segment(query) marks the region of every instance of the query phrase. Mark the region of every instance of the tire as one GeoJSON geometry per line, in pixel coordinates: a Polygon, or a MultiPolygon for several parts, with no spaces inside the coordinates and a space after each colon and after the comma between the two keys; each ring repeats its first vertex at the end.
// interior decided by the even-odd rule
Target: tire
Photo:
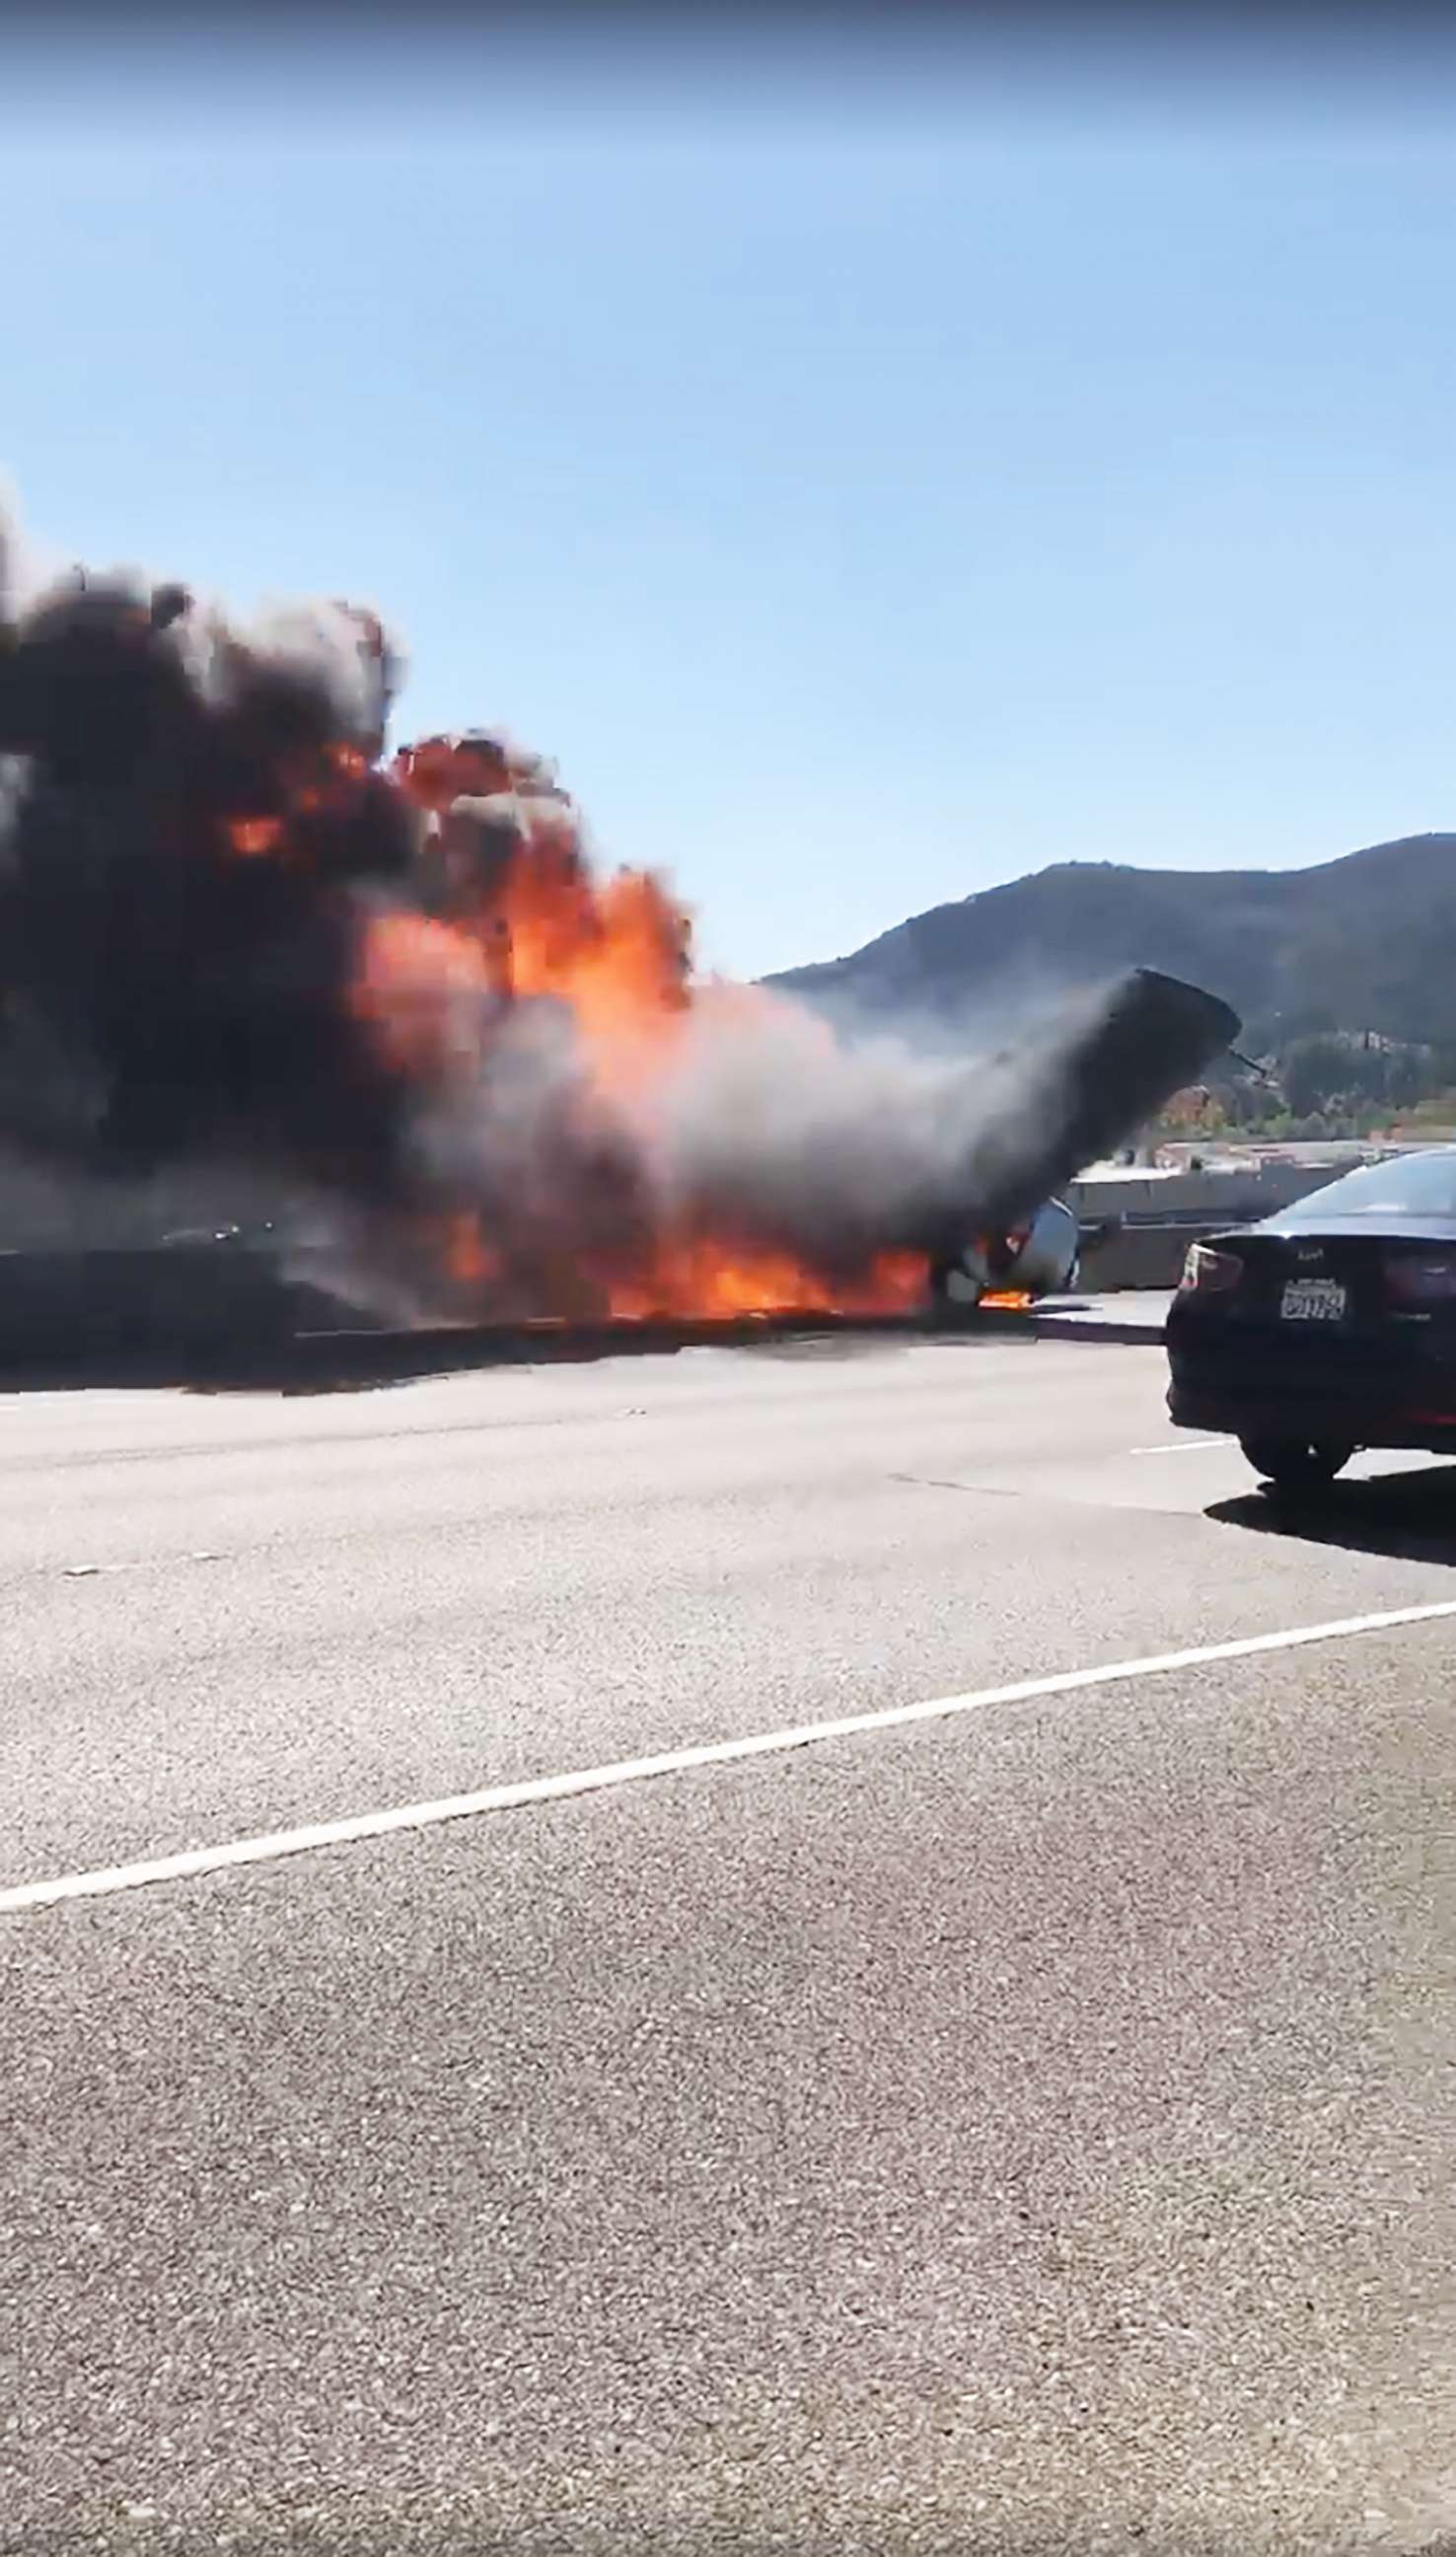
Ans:
{"type": "Polygon", "coordinates": [[[931,1305],[939,1311],[966,1313],[975,1309],[990,1283],[987,1277],[972,1266],[969,1253],[941,1262],[933,1267],[930,1277],[931,1305]]]}
{"type": "Polygon", "coordinates": [[[1242,1450],[1253,1469],[1280,1492],[1313,1494],[1328,1488],[1354,1451],[1351,1446],[1338,1442],[1253,1437],[1240,1439],[1242,1450]]]}

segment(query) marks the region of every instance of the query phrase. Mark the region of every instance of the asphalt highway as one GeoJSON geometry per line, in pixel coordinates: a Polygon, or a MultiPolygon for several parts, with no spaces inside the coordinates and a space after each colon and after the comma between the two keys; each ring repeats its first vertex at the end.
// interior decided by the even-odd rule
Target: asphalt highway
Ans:
{"type": "Polygon", "coordinates": [[[1456,1468],[1366,1458],[1318,1514],[1281,1513],[1227,1445],[1167,1427],[1161,1350],[1096,1339],[843,1337],[495,1369],[335,1391],[53,1390],[5,1394],[0,1481],[0,2548],[6,2555],[459,2557],[1147,2553],[1178,2557],[1415,2557],[1456,2533],[1450,2279],[1456,1468]]]}

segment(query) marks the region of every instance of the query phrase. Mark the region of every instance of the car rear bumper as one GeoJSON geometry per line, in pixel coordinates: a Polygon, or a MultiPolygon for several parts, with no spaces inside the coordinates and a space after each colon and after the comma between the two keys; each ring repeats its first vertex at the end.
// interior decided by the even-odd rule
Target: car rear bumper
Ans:
{"type": "Polygon", "coordinates": [[[1293,1387],[1251,1386],[1247,1381],[1181,1374],[1175,1365],[1166,1397],[1168,1413],[1175,1426],[1251,1438],[1284,1438],[1338,1442],[1366,1448],[1409,1448],[1456,1454],[1456,1380],[1443,1395],[1429,1392],[1415,1400],[1405,1393],[1388,1396],[1293,1387]]]}

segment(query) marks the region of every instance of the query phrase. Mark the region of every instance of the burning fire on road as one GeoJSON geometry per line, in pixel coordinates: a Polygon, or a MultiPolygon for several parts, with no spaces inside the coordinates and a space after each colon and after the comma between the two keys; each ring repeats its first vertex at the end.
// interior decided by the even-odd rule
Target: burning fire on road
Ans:
{"type": "Polygon", "coordinates": [[[929,1273],[980,1231],[1001,1234],[1226,1044],[1238,1021],[1198,991],[1141,975],[1056,1005],[994,1055],[947,1060],[887,1034],[849,1036],[786,996],[695,974],[688,917],[659,877],[596,868],[580,815],[549,766],[492,731],[386,747],[400,661],[373,614],[327,604],[244,628],[176,587],[81,573],[25,602],[6,589],[0,529],[0,1133],[34,1156],[122,1176],[169,1164],[235,1165],[323,1208],[358,1287],[417,1313],[689,1318],[799,1311],[895,1312],[923,1301],[929,1273]]]}

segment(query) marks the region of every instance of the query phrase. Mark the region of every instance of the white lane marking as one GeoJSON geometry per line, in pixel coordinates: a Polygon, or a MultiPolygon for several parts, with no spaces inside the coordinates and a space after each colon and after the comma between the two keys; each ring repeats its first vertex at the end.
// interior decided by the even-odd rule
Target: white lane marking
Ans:
{"type": "Polygon", "coordinates": [[[1179,1455],[1216,1449],[1232,1451],[1236,1444],[1235,1440],[1214,1436],[1135,1447],[1126,1452],[1133,1457],[1142,1457],[1166,1455],[1179,1455]]]}
{"type": "Polygon", "coordinates": [[[198,1550],[175,1555],[150,1556],[102,1563],[78,1563],[62,1567],[62,1576],[73,1579],[115,1574],[129,1571],[173,1567],[185,1564],[218,1561],[224,1557],[214,1550],[198,1550]]]}
{"type": "Polygon", "coordinates": [[[239,1839],[92,1871],[48,1878],[0,1890],[0,1913],[11,1913],[182,1879],[530,1805],[591,1794],[704,1767],[725,1765],[882,1730],[906,1727],[994,1706],[1047,1697],[1456,1616],[1454,1598],[1016,1682],[1012,1683],[667,1751],[239,1839]]]}

